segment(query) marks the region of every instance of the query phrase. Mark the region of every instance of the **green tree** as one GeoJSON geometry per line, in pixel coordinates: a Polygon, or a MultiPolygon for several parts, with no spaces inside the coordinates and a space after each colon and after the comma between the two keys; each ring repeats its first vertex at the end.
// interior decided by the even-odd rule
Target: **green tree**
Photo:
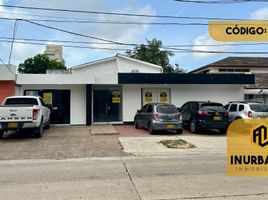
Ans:
{"type": "Polygon", "coordinates": [[[65,65],[57,60],[49,59],[49,57],[43,54],[39,54],[31,58],[29,58],[24,61],[24,63],[19,64],[18,72],[19,71],[20,73],[24,73],[41,74],[45,74],[47,69],[66,69],[65,65]]]}
{"type": "Polygon", "coordinates": [[[174,54],[170,51],[166,50],[162,50],[162,42],[163,41],[155,39],[150,40],[147,40],[147,45],[141,44],[142,45],[136,47],[132,50],[126,52],[126,55],[132,58],[147,62],[161,66],[162,66],[164,74],[165,73],[185,73],[185,70],[180,69],[178,65],[176,63],[176,67],[173,67],[170,63],[169,57],[174,56],[174,54]]]}

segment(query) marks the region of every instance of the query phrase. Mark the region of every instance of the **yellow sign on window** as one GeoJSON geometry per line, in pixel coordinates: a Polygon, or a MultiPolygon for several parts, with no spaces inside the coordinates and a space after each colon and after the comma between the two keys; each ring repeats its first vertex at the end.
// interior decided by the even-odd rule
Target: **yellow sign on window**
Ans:
{"type": "Polygon", "coordinates": [[[152,99],[153,101],[152,96],[152,92],[145,92],[145,100],[144,98],[145,103],[152,103],[152,99]]]}
{"type": "Polygon", "coordinates": [[[53,103],[53,97],[52,93],[43,93],[43,99],[46,104],[52,105],[53,103]]]}
{"type": "Polygon", "coordinates": [[[168,101],[167,96],[167,92],[160,92],[160,103],[167,103],[168,101]]]}
{"type": "Polygon", "coordinates": [[[121,95],[119,91],[116,91],[112,92],[112,103],[121,103],[121,95]]]}

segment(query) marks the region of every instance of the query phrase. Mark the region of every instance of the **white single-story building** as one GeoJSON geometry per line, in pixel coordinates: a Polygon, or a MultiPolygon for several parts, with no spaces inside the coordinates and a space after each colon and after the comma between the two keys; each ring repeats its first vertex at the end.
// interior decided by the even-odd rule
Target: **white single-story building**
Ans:
{"type": "Polygon", "coordinates": [[[244,100],[244,84],[253,84],[255,80],[254,75],[236,74],[164,74],[161,67],[156,65],[144,62],[117,54],[115,57],[108,58],[76,66],[64,73],[57,71],[53,71],[46,74],[18,74],[16,82],[17,86],[16,95],[41,95],[48,104],[53,104],[55,110],[53,111],[52,122],[56,124],[87,125],[94,123],[129,123],[133,122],[136,110],[146,103],[153,102],[171,103],[179,107],[183,105],[186,101],[195,100],[207,100],[220,102],[224,104],[233,100],[244,100]]]}

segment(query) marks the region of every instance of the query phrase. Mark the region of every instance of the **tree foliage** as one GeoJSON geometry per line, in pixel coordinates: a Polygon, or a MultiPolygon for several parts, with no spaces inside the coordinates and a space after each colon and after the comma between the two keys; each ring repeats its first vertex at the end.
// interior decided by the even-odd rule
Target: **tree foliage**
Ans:
{"type": "Polygon", "coordinates": [[[170,51],[166,50],[162,50],[162,42],[163,41],[155,39],[150,40],[152,41],[148,40],[146,45],[142,44],[141,45],[136,47],[132,50],[126,52],[126,55],[132,58],[147,62],[161,66],[162,66],[164,74],[165,73],[184,73],[187,71],[182,69],[181,68],[180,70],[179,65],[175,64],[175,67],[170,64],[169,56],[170,57],[175,55],[170,51]]]}
{"type": "Polygon", "coordinates": [[[22,73],[41,74],[45,74],[47,69],[66,69],[65,65],[57,60],[49,59],[49,57],[43,54],[39,54],[31,58],[29,58],[24,61],[24,63],[19,64],[18,72],[22,73]]]}

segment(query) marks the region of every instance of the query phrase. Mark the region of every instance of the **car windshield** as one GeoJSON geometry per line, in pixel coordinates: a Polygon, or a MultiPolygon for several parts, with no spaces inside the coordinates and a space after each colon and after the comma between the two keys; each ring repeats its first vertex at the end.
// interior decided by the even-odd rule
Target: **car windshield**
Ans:
{"type": "Polygon", "coordinates": [[[7,99],[5,103],[5,105],[38,105],[38,103],[36,99],[32,98],[9,98],[11,99],[7,99]]]}
{"type": "Polygon", "coordinates": [[[169,114],[178,113],[178,112],[177,108],[173,105],[159,105],[157,108],[157,112],[160,113],[169,114]]]}
{"type": "Polygon", "coordinates": [[[222,104],[216,103],[205,103],[207,104],[202,104],[201,106],[201,110],[206,111],[222,112],[225,112],[226,111],[222,104]]]}
{"type": "Polygon", "coordinates": [[[250,107],[250,109],[256,112],[268,112],[268,105],[262,104],[251,104],[250,107]]]}

